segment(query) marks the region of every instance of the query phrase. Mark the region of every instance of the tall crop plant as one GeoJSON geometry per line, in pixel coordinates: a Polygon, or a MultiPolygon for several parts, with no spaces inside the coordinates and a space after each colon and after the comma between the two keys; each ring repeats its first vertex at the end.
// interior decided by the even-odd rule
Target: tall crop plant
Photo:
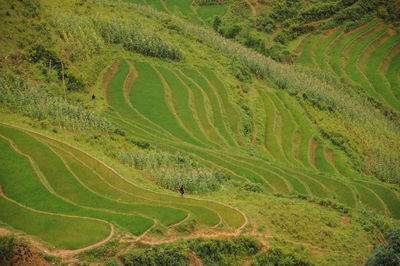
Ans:
{"type": "Polygon", "coordinates": [[[82,130],[93,129],[108,132],[112,131],[113,125],[93,112],[87,110],[82,106],[56,96],[49,94],[44,88],[28,86],[23,82],[8,75],[0,73],[0,103],[4,106],[15,112],[21,113],[31,118],[41,121],[48,121],[56,124],[62,127],[67,127],[76,130],[82,130]]]}
{"type": "Polygon", "coordinates": [[[71,46],[71,54],[78,56],[94,54],[100,50],[105,44],[121,44],[128,51],[136,52],[148,56],[178,60],[183,60],[183,54],[177,46],[169,43],[153,33],[142,29],[141,25],[130,23],[125,23],[111,20],[107,18],[84,18],[77,16],[65,15],[61,15],[53,21],[53,25],[57,30],[60,36],[65,42],[71,46]]]}

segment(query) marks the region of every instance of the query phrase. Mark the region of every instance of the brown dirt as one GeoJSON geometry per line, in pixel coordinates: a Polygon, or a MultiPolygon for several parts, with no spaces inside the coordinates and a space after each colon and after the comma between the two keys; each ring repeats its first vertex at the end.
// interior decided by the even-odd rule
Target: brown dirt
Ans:
{"type": "Polygon", "coordinates": [[[120,64],[120,61],[116,61],[109,69],[106,73],[103,78],[102,88],[103,96],[107,104],[109,102],[107,97],[107,93],[106,92],[108,88],[110,82],[116,73],[120,64]]]}
{"type": "Polygon", "coordinates": [[[46,266],[47,265],[52,265],[44,259],[38,252],[33,250],[27,245],[23,243],[19,243],[15,246],[14,251],[14,256],[10,261],[10,265],[22,266],[23,265],[42,265],[46,266]]]}
{"type": "Polygon", "coordinates": [[[354,32],[362,29],[369,25],[371,23],[372,23],[372,21],[365,24],[360,26],[344,34],[348,35],[354,32]]]}
{"type": "Polygon", "coordinates": [[[392,28],[388,28],[388,33],[392,36],[393,36],[397,35],[397,31],[392,28]]]}
{"type": "Polygon", "coordinates": [[[189,263],[190,265],[199,266],[205,265],[203,261],[195,255],[195,253],[191,251],[188,251],[189,263]]]}
{"type": "Polygon", "coordinates": [[[335,33],[339,28],[340,27],[337,27],[326,31],[324,34],[327,38],[328,37],[335,33]]]}

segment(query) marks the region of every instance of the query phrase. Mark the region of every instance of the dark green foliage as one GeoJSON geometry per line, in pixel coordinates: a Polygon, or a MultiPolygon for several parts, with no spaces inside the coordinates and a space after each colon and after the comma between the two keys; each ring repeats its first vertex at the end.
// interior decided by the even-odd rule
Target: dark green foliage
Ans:
{"type": "Polygon", "coordinates": [[[47,49],[42,45],[36,45],[30,52],[30,59],[32,63],[41,63],[42,67],[43,74],[49,74],[50,71],[54,69],[56,72],[59,80],[61,81],[65,80],[67,89],[72,91],[76,91],[83,90],[84,86],[83,81],[72,74],[65,63],[61,61],[57,55],[53,52],[47,49]]]}
{"type": "Polygon", "coordinates": [[[188,265],[188,252],[192,252],[208,265],[236,265],[237,259],[245,258],[257,254],[261,249],[261,245],[255,238],[246,236],[241,236],[230,239],[205,239],[201,238],[195,239],[178,241],[171,244],[164,244],[145,249],[139,249],[131,250],[121,256],[122,261],[126,265],[188,265]]]}
{"type": "Polygon", "coordinates": [[[246,66],[240,63],[236,60],[235,60],[232,66],[232,73],[238,80],[243,81],[250,80],[251,78],[251,73],[250,69],[246,66]]]}
{"type": "Polygon", "coordinates": [[[259,31],[263,31],[267,33],[271,33],[275,30],[276,26],[273,20],[274,19],[271,19],[269,15],[265,13],[262,13],[256,17],[256,23],[255,25],[257,30],[259,31]]]}
{"type": "Polygon", "coordinates": [[[235,238],[226,240],[216,239],[195,239],[190,242],[190,246],[197,256],[201,258],[204,262],[210,265],[229,265],[233,264],[238,259],[242,257],[247,257],[256,254],[261,248],[260,244],[255,238],[249,237],[242,236],[235,238]]]}
{"type": "Polygon", "coordinates": [[[283,44],[287,43],[287,42],[295,39],[299,36],[306,33],[313,31],[316,29],[314,25],[300,24],[295,25],[297,24],[290,26],[275,36],[274,40],[278,42],[283,44]]]}
{"type": "Polygon", "coordinates": [[[248,182],[245,182],[240,188],[247,191],[259,193],[265,192],[264,191],[263,187],[259,184],[252,183],[248,182]]]}
{"type": "Polygon", "coordinates": [[[200,6],[211,5],[220,5],[225,3],[225,0],[194,0],[195,3],[200,6]]]}
{"type": "Polygon", "coordinates": [[[400,229],[392,229],[385,232],[385,237],[388,243],[388,245],[378,247],[374,251],[373,255],[367,260],[366,265],[369,266],[400,266],[400,229]]]}
{"type": "Polygon", "coordinates": [[[228,28],[224,31],[222,32],[225,37],[228,38],[232,39],[236,37],[242,29],[243,28],[239,25],[235,24],[236,25],[233,25],[228,28]]]}
{"type": "Polygon", "coordinates": [[[5,263],[8,261],[13,257],[14,253],[14,249],[16,242],[16,238],[12,235],[6,235],[4,236],[0,236],[0,265],[1,263],[5,263]]]}
{"type": "Polygon", "coordinates": [[[132,250],[127,253],[122,255],[121,258],[125,266],[126,265],[149,265],[147,266],[156,265],[175,266],[184,265],[188,265],[187,261],[188,261],[187,249],[185,246],[171,245],[165,245],[163,246],[155,246],[150,249],[146,250],[132,250]]]}
{"type": "Polygon", "coordinates": [[[269,249],[267,253],[263,253],[257,256],[256,257],[252,264],[252,266],[262,266],[266,265],[285,266],[304,266],[313,265],[309,261],[302,258],[300,258],[294,254],[291,254],[285,253],[282,249],[274,247],[269,249]]]}

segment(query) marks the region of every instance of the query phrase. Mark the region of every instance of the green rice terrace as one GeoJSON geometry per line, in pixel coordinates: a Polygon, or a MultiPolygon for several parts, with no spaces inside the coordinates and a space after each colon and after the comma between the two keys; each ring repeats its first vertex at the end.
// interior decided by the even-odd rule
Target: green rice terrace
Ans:
{"type": "Polygon", "coordinates": [[[400,4],[399,0],[379,1],[339,0],[335,1],[197,0],[72,0],[24,0],[12,1],[0,0],[0,61],[0,264],[35,265],[93,264],[98,265],[400,265],[400,4]]]}

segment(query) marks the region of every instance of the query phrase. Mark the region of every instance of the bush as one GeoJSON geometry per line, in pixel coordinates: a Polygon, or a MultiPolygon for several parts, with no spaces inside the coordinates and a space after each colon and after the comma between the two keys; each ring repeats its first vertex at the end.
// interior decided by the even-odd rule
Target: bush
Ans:
{"type": "Polygon", "coordinates": [[[172,266],[187,265],[188,258],[187,254],[187,250],[183,247],[175,246],[165,246],[156,246],[148,250],[132,250],[127,253],[122,255],[121,258],[124,264],[128,266],[130,265],[134,266],[139,265],[144,265],[153,266],[159,265],[172,266]]]}
{"type": "Polygon", "coordinates": [[[256,257],[252,264],[252,266],[277,265],[288,266],[304,266],[313,265],[309,261],[302,258],[297,257],[295,254],[291,254],[285,253],[282,249],[274,247],[273,247],[269,249],[267,253],[263,253],[257,256],[256,257]]]}
{"type": "Polygon", "coordinates": [[[366,261],[366,266],[400,266],[400,229],[391,229],[385,232],[385,238],[389,244],[387,245],[381,246],[375,249],[373,255],[366,261]]]}
{"type": "Polygon", "coordinates": [[[8,261],[13,257],[14,253],[14,249],[16,242],[16,238],[12,235],[6,235],[4,236],[0,236],[0,265],[1,263],[5,263],[8,261]]]}
{"type": "Polygon", "coordinates": [[[229,240],[213,239],[195,239],[190,242],[190,247],[195,253],[199,257],[206,263],[210,265],[232,265],[237,259],[254,255],[260,251],[261,245],[255,238],[251,237],[244,236],[240,236],[229,240]]]}

